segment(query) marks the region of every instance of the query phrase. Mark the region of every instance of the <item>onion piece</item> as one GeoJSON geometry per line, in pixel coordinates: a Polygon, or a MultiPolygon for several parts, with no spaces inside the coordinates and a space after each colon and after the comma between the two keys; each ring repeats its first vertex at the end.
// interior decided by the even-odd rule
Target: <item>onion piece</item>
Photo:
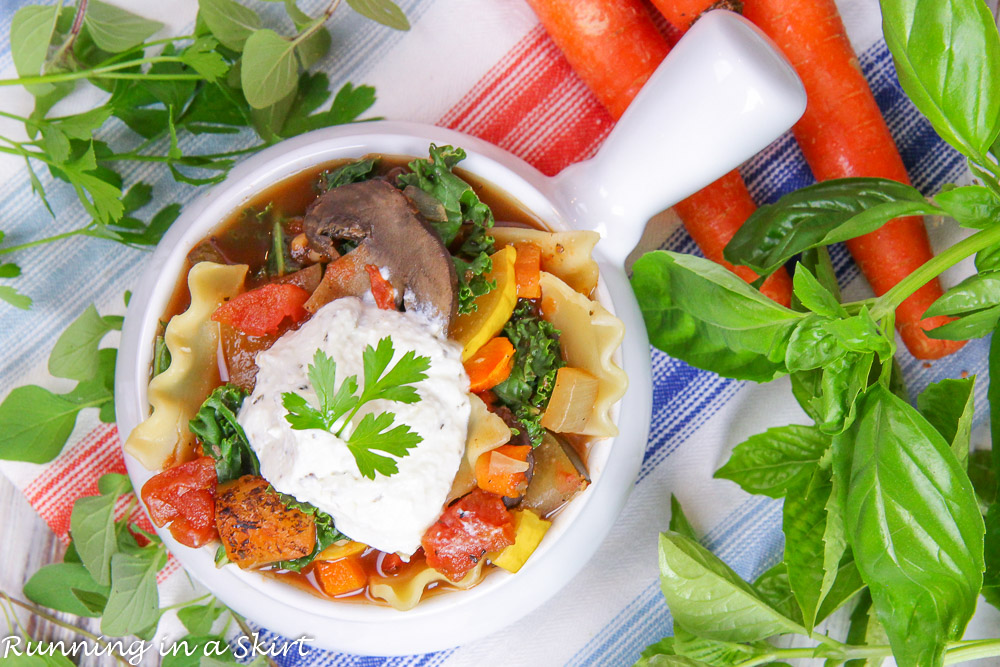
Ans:
{"type": "Polygon", "coordinates": [[[531,465],[526,461],[521,461],[495,450],[490,452],[489,475],[491,476],[508,475],[526,472],[531,465]]]}
{"type": "Polygon", "coordinates": [[[555,385],[545,412],[540,420],[540,424],[551,431],[559,433],[580,433],[590,418],[597,400],[600,382],[596,377],[580,368],[564,367],[558,370],[555,385]]]}

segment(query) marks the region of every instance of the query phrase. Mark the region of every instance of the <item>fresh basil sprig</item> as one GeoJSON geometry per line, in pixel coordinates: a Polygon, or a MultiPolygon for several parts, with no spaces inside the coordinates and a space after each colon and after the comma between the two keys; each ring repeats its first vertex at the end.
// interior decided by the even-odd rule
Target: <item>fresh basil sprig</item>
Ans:
{"type": "MultiPolygon", "coordinates": [[[[757,665],[797,658],[826,658],[829,664],[894,657],[900,666],[932,666],[1000,655],[1000,639],[961,641],[979,594],[1000,606],[1000,505],[995,494],[1000,468],[1000,382],[991,382],[989,392],[994,453],[970,452],[974,378],[945,380],[927,387],[911,406],[895,359],[894,310],[913,293],[959,261],[975,256],[978,273],[947,292],[925,314],[956,318],[928,332],[931,337],[963,339],[1000,331],[1000,165],[995,157],[1000,144],[1000,36],[991,15],[979,0],[881,0],[885,34],[904,90],[947,142],[963,153],[980,184],[947,187],[931,200],[911,187],[882,179],[849,179],[826,182],[791,193],[754,214],[725,250],[727,260],[766,274],[800,256],[793,275],[793,309],[777,306],[722,268],[704,260],[658,251],[636,261],[632,283],[654,345],[691,364],[733,378],[766,381],[788,373],[795,398],[815,424],[775,427],[740,444],[715,476],[737,482],[748,492],[783,499],[784,560],[750,584],[736,579],[720,560],[678,533],[664,533],[660,543],[661,585],[675,621],[675,638],[649,646],[639,664],[757,665]],[[878,298],[842,303],[825,246],[870,232],[898,216],[927,214],[950,217],[975,233],[944,250],[878,298]],[[846,638],[814,631],[815,624],[842,607],[852,612],[846,638]],[[760,640],[790,631],[807,637],[808,648],[777,648],[760,640]],[[710,583],[694,594],[694,581],[710,583]]],[[[990,350],[990,376],[1000,378],[1000,343],[995,335],[990,350]]]]}

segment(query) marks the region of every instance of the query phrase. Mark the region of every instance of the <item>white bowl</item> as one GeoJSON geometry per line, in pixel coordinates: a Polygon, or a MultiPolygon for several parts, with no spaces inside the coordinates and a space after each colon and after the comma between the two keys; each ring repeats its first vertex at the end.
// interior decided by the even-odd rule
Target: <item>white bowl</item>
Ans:
{"type": "MultiPolygon", "coordinates": [[[[549,179],[523,161],[481,140],[443,128],[399,122],[377,122],[334,127],[302,135],[267,149],[237,166],[226,180],[188,205],[157,247],[132,298],[123,329],[116,373],[117,425],[124,439],[149,412],[146,391],[158,318],[164,312],[190,248],[264,187],[325,161],[376,153],[422,156],[430,143],[458,145],[469,153],[462,167],[508,192],[554,229],[594,229],[603,234],[594,254],[602,269],[598,298],[625,323],[625,339],[617,360],[629,376],[630,386],[615,412],[621,435],[595,443],[587,463],[593,483],[558,515],[541,545],[517,575],[495,570],[473,589],[432,596],[407,613],[381,606],[327,601],[273,579],[229,565],[216,569],[213,546],[195,550],[177,544],[166,529],[157,531],[187,571],[233,610],[285,637],[312,637],[311,646],[369,655],[397,655],[440,650],[492,633],[539,606],[570,580],[597,549],[625,504],[642,460],[651,414],[651,366],[645,328],[622,265],[650,216],[702,187],[755,153],[789,127],[804,111],[804,92],[791,69],[750,25],[732,13],[713,12],[699,21],[656,72],[595,157],[549,179]]],[[[137,490],[154,474],[126,454],[126,467],[137,490]]]]}

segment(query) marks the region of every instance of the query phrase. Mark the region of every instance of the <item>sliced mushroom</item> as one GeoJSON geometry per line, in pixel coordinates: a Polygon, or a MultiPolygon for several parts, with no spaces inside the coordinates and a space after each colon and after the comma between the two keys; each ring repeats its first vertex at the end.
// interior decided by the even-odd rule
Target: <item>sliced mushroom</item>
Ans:
{"type": "Polygon", "coordinates": [[[421,311],[433,318],[440,318],[447,328],[457,311],[457,275],[450,255],[433,228],[421,218],[410,200],[392,185],[382,180],[370,180],[337,187],[320,196],[307,210],[303,227],[311,246],[318,251],[329,254],[336,240],[351,240],[359,243],[359,247],[344,257],[365,248],[371,263],[388,270],[389,279],[407,310],[421,311]]]}

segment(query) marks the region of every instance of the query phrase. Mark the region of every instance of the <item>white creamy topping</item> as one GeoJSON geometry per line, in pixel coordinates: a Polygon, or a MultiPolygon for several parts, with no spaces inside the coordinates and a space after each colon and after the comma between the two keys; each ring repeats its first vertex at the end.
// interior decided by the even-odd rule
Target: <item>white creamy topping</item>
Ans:
{"type": "Polygon", "coordinates": [[[468,379],[461,362],[461,347],[441,337],[425,319],[416,314],[384,310],[350,297],[336,300],[319,309],[299,330],[286,334],[257,356],[258,372],[254,392],[245,400],[238,419],[261,463],[261,474],[279,491],[314,505],[333,516],[337,528],[352,539],[389,553],[411,554],[419,547],[422,534],[438,519],[464,452],[469,414],[468,379]],[[394,412],[396,424],[406,424],[424,439],[398,461],[399,472],[389,477],[376,473],[374,481],[363,477],[344,441],[326,430],[293,430],[286,420],[281,394],[291,391],[303,396],[311,405],[318,406],[317,397],[306,373],[317,349],[321,349],[336,362],[337,385],[353,374],[363,383],[362,353],[366,345],[374,347],[386,336],[391,337],[395,353],[389,369],[408,351],[431,358],[427,378],[415,384],[421,401],[411,404],[377,399],[364,405],[354,419],[356,425],[366,413],[394,412]]]}

